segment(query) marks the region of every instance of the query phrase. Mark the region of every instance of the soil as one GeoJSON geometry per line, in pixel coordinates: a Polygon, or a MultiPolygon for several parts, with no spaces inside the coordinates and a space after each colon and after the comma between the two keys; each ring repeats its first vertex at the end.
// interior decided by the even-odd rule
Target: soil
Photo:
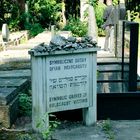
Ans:
{"type": "MultiPolygon", "coordinates": [[[[40,136],[42,135],[34,132],[33,132],[31,124],[31,117],[25,116],[21,116],[23,117],[19,117],[16,121],[11,127],[10,129],[2,128],[0,130],[0,140],[43,140],[42,136],[40,136]]],[[[57,129],[61,130],[62,129],[66,129],[70,130],[74,128],[82,126],[82,122],[78,121],[70,121],[64,120],[66,121],[61,121],[60,124],[57,129]]],[[[54,139],[50,137],[49,140],[54,140],[54,139]]]]}

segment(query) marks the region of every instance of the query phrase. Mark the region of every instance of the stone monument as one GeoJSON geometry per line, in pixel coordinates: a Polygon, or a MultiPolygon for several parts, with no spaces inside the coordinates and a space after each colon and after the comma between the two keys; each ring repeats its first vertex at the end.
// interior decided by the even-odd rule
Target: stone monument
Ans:
{"type": "MultiPolygon", "coordinates": [[[[96,91],[97,87],[96,82],[96,67],[97,63],[96,56],[98,48],[96,42],[92,40],[92,37],[87,37],[79,39],[79,40],[74,37],[70,37],[66,38],[61,36],[54,36],[51,41],[49,45],[43,44],[29,51],[31,56],[31,60],[32,66],[31,65],[32,77],[32,93],[33,97],[32,108],[32,126],[35,131],[41,131],[36,126],[37,120],[42,118],[42,117],[46,112],[48,113],[61,111],[68,110],[79,109],[79,108],[83,109],[83,122],[87,125],[93,125],[96,121],[96,91]]],[[[46,128],[49,124],[49,118],[46,118],[46,128]]]]}
{"type": "Polygon", "coordinates": [[[95,14],[94,7],[90,5],[89,4],[88,13],[88,35],[92,37],[94,41],[97,41],[98,35],[97,37],[98,32],[97,34],[97,28],[95,14]]]}
{"type": "Polygon", "coordinates": [[[8,42],[9,40],[9,29],[7,24],[3,24],[2,27],[2,36],[3,42],[8,42]]]}
{"type": "Polygon", "coordinates": [[[4,52],[6,49],[6,45],[9,40],[9,33],[10,35],[9,29],[7,24],[3,24],[2,27],[2,34],[3,48],[4,52]]]}

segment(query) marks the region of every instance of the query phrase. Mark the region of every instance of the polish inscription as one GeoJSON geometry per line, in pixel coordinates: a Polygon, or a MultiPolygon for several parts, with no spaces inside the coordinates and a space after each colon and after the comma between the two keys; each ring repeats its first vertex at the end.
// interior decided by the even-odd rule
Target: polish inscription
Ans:
{"type": "Polygon", "coordinates": [[[47,102],[48,102],[47,106],[48,112],[52,112],[66,110],[89,107],[89,66],[90,64],[89,59],[89,55],[87,54],[76,54],[78,55],[73,55],[49,57],[47,60],[47,102]]]}

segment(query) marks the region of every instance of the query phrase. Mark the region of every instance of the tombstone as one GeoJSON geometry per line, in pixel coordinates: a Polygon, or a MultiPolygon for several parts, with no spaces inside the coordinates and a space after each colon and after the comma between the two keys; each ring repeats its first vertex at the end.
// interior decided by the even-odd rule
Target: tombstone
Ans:
{"type": "Polygon", "coordinates": [[[8,42],[9,40],[9,29],[7,24],[3,24],[2,27],[2,36],[3,42],[8,42]]]}
{"type": "Polygon", "coordinates": [[[51,25],[51,39],[55,34],[55,25],[51,25]]]}
{"type": "Polygon", "coordinates": [[[98,39],[97,34],[97,28],[95,14],[94,7],[90,5],[89,4],[88,15],[88,36],[91,36],[95,42],[96,40],[97,42],[97,37],[98,39]]]}
{"type": "MultiPolygon", "coordinates": [[[[32,102],[32,126],[35,131],[41,131],[40,128],[37,128],[37,122],[42,119],[42,118],[46,113],[48,114],[54,112],[64,111],[68,110],[79,109],[81,108],[83,111],[83,121],[87,126],[92,125],[96,122],[97,117],[96,112],[96,96],[97,82],[96,76],[97,67],[96,69],[97,63],[97,50],[99,50],[97,43],[93,42],[91,37],[86,38],[82,38],[81,41],[73,37],[70,37],[67,39],[63,37],[55,36],[51,41],[49,46],[45,45],[38,46],[38,47],[29,51],[31,58],[32,68],[31,66],[32,72],[32,95],[33,93],[32,102]]],[[[47,115],[45,122],[47,128],[49,123],[48,121],[49,119],[47,115]]]]}

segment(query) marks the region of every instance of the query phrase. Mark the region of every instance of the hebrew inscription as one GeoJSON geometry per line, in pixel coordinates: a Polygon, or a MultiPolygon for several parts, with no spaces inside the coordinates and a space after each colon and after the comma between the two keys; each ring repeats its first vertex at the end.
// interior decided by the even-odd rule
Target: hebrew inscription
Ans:
{"type": "Polygon", "coordinates": [[[89,107],[89,71],[90,67],[89,56],[88,54],[79,54],[75,55],[70,55],[64,56],[66,55],[52,57],[48,57],[47,62],[47,109],[50,113],[51,112],[74,109],[80,108],[89,107]]]}

